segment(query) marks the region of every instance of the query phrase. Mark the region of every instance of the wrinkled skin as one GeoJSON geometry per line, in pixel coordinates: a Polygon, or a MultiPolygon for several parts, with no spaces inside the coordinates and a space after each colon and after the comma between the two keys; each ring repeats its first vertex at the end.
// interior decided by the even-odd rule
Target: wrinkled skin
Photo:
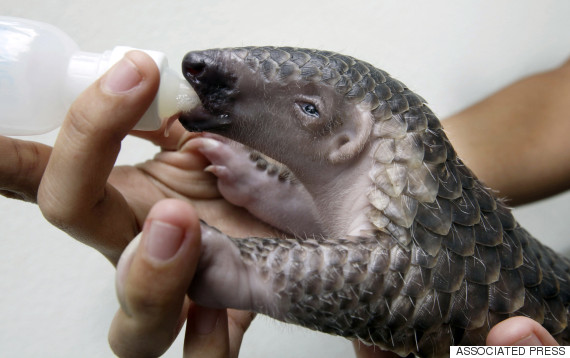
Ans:
{"type": "Polygon", "coordinates": [[[256,217],[275,227],[279,227],[286,232],[299,236],[305,237],[320,233],[319,220],[311,196],[287,168],[280,164],[244,146],[220,136],[209,134],[205,134],[193,141],[199,150],[212,164],[205,169],[217,176],[217,185],[221,194],[234,205],[246,208],[256,217]]]}
{"type": "MultiPolygon", "coordinates": [[[[518,225],[507,208],[458,159],[439,122],[421,98],[384,72],[352,58],[328,52],[283,48],[244,48],[188,53],[183,64],[184,74],[199,95],[204,106],[181,116],[180,121],[188,130],[213,132],[248,146],[286,165],[303,188],[292,193],[288,202],[274,201],[274,213],[259,209],[259,200],[242,204],[251,212],[290,235],[280,238],[253,238],[237,241],[204,224],[201,230],[206,248],[190,291],[191,297],[203,305],[251,310],[315,329],[358,339],[404,355],[438,356],[447,354],[450,344],[483,344],[491,326],[510,316],[525,315],[541,323],[561,343],[568,343],[567,310],[570,299],[570,263],[539,243],[518,225]],[[314,218],[315,227],[292,228],[286,208],[293,201],[307,208],[294,215],[314,218]],[[234,294],[228,295],[227,287],[235,288],[234,294]]],[[[244,193],[220,174],[219,186],[230,202],[244,193]]],[[[218,166],[239,174],[230,164],[240,154],[221,156],[218,166]]],[[[278,197],[270,185],[264,195],[269,201],[278,197]]]]}

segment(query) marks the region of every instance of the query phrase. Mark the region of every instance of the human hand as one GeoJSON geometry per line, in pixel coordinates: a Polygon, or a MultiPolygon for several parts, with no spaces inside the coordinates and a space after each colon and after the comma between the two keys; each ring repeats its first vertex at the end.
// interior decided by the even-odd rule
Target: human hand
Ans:
{"type": "Polygon", "coordinates": [[[518,316],[507,319],[495,325],[488,334],[486,341],[487,345],[503,345],[508,346],[512,345],[523,346],[555,346],[559,345],[556,341],[544,327],[537,322],[527,317],[518,316]]]}
{"type": "MultiPolygon", "coordinates": [[[[542,325],[535,321],[526,317],[519,316],[507,319],[499,323],[492,328],[489,333],[486,340],[486,344],[492,346],[500,345],[505,346],[555,346],[559,344],[556,341],[542,325]]],[[[355,340],[353,343],[357,358],[380,358],[399,357],[394,353],[385,351],[373,346],[367,346],[355,340]]]]}
{"type": "Polygon", "coordinates": [[[235,310],[220,310],[201,307],[189,301],[186,293],[195,274],[201,251],[200,227],[196,213],[190,205],[180,200],[167,199],[159,202],[151,210],[145,221],[142,235],[133,241],[124,252],[117,267],[117,292],[121,306],[114,319],[109,334],[109,341],[114,352],[121,357],[135,357],[158,356],[165,352],[179,333],[185,319],[187,319],[184,347],[184,357],[237,357],[244,332],[253,318],[253,314],[235,310]]]}
{"type": "Polygon", "coordinates": [[[179,123],[174,123],[167,138],[163,135],[164,131],[135,133],[161,147],[161,151],[151,160],[136,166],[113,167],[123,139],[145,111],[152,101],[159,84],[159,75],[152,58],[141,52],[131,52],[105,75],[85,91],[73,104],[62,126],[53,149],[41,144],[0,136],[0,192],[3,196],[37,202],[44,216],[52,223],[80,241],[94,247],[115,264],[126,245],[139,233],[150,208],[161,199],[174,197],[193,203],[201,218],[236,237],[271,233],[271,229],[254,218],[244,210],[231,205],[221,197],[217,189],[214,176],[202,170],[209,164],[192,143],[194,135],[185,131],[179,123]]]}
{"type": "MultiPolygon", "coordinates": [[[[236,237],[269,234],[272,229],[256,220],[244,210],[231,205],[219,195],[214,177],[202,170],[209,164],[193,144],[194,135],[185,131],[179,123],[174,123],[167,138],[163,135],[164,131],[132,133],[148,140],[159,146],[161,150],[153,159],[135,166],[113,167],[122,141],[152,101],[158,87],[159,75],[153,60],[142,52],[132,52],[98,81],[87,89],[72,105],[53,148],[37,143],[0,136],[0,192],[3,196],[37,203],[45,217],[52,223],[80,241],[97,249],[115,265],[128,243],[140,232],[151,207],[164,198],[177,198],[194,206],[199,217],[236,237]]],[[[137,311],[140,315],[116,317],[110,336],[111,342],[123,341],[133,345],[120,347],[122,355],[132,351],[148,351],[150,347],[143,345],[148,334],[171,323],[173,312],[178,310],[181,318],[188,316],[192,322],[202,322],[198,317],[207,316],[208,310],[191,305],[187,299],[183,307],[177,306],[184,295],[180,294],[180,284],[187,283],[191,276],[183,276],[177,287],[172,281],[152,282],[173,297],[162,295],[132,297],[129,290],[124,294],[123,307],[137,307],[137,302],[142,302],[143,311],[137,311]],[[151,307],[163,307],[170,313],[159,320],[151,307]],[[154,322],[143,319],[155,317],[154,322]]],[[[226,341],[239,341],[253,317],[250,313],[229,310],[229,328],[218,326],[214,332],[233,332],[226,341]]],[[[218,349],[216,345],[205,345],[191,325],[186,334],[191,346],[200,346],[204,349],[218,349]]],[[[195,213],[182,222],[184,230],[195,230],[195,213]]],[[[153,349],[166,349],[174,332],[170,329],[166,339],[160,340],[153,349]]],[[[177,262],[181,266],[186,256],[191,266],[194,256],[186,251],[177,262]]],[[[230,353],[238,350],[240,344],[231,344],[230,353]]],[[[225,311],[219,311],[220,323],[225,320],[225,311]]],[[[216,339],[219,335],[207,335],[216,339]]],[[[192,272],[179,272],[188,275],[192,272]]],[[[164,215],[170,215],[168,209],[164,215]]]]}

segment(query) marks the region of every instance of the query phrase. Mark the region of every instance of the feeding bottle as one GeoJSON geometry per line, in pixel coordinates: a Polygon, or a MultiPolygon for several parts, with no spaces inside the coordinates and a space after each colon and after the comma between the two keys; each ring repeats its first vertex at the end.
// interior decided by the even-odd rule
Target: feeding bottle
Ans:
{"type": "MultiPolygon", "coordinates": [[[[79,94],[133,48],[118,46],[103,53],[93,53],[81,51],[78,46],[68,35],[51,25],[25,19],[0,16],[0,135],[29,135],[45,133],[56,128],[61,124],[70,105],[79,94]]],[[[151,56],[156,63],[161,73],[160,86],[154,101],[134,129],[143,130],[155,130],[160,128],[162,119],[169,118],[181,111],[190,109],[199,103],[197,95],[185,80],[168,66],[166,57],[162,52],[142,50],[151,56]]]]}

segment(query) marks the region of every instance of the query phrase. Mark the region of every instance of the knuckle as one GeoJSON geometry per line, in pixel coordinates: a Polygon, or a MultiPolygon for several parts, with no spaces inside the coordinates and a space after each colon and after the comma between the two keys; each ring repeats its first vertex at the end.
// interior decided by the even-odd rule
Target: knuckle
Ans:
{"type": "Polygon", "coordinates": [[[87,91],[81,94],[71,106],[67,114],[66,119],[63,125],[68,133],[69,139],[74,139],[82,141],[90,138],[103,138],[115,140],[120,140],[130,128],[123,128],[125,125],[125,116],[128,116],[128,107],[124,105],[122,98],[113,98],[99,92],[95,92],[89,88],[87,91]]]}
{"type": "Polygon", "coordinates": [[[81,100],[77,100],[70,109],[60,132],[64,134],[68,146],[83,152],[93,150],[93,148],[108,147],[117,150],[120,143],[127,133],[119,128],[122,122],[120,111],[117,110],[117,104],[107,99],[95,100],[87,104],[82,104],[86,101],[81,100]]]}
{"type": "Polygon", "coordinates": [[[169,312],[173,303],[171,299],[161,291],[146,287],[141,287],[137,286],[131,286],[126,293],[128,309],[130,313],[134,316],[142,318],[148,321],[159,321],[165,317],[165,313],[169,312]]]}
{"type": "Polygon", "coordinates": [[[37,188],[46,163],[40,151],[40,144],[20,140],[3,138],[0,144],[0,151],[4,154],[4,159],[0,163],[0,188],[6,192],[4,196],[17,198],[29,201],[35,201],[35,197],[37,193],[37,188]]]}
{"type": "Polygon", "coordinates": [[[55,226],[65,231],[66,228],[69,228],[74,221],[77,214],[72,210],[68,210],[68,206],[64,205],[58,200],[53,198],[53,196],[45,194],[45,190],[39,192],[38,199],[38,205],[42,214],[46,220],[55,226]]]}
{"type": "Polygon", "coordinates": [[[44,179],[37,194],[37,203],[44,218],[53,225],[75,236],[76,231],[84,225],[92,215],[89,215],[91,202],[84,197],[73,195],[67,195],[63,192],[57,177],[49,176],[44,179]]]}
{"type": "Polygon", "coordinates": [[[157,298],[155,294],[150,294],[150,292],[136,289],[131,289],[128,294],[129,308],[132,313],[136,315],[142,315],[140,314],[148,315],[152,316],[159,315],[163,308],[163,304],[157,298]]]}
{"type": "Polygon", "coordinates": [[[79,139],[88,138],[94,135],[97,131],[94,121],[92,119],[93,113],[83,106],[77,105],[72,105],[67,115],[67,121],[69,125],[68,130],[69,130],[68,137],[71,139],[79,139]]]}

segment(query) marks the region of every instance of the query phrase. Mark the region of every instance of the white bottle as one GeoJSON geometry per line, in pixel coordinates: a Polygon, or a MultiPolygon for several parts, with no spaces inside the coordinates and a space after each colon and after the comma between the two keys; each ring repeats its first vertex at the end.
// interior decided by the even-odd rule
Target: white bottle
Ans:
{"type": "MultiPolygon", "coordinates": [[[[65,33],[51,25],[24,19],[0,16],[0,135],[29,135],[45,133],[56,128],[61,124],[70,105],[79,94],[133,48],[120,46],[100,54],[80,51],[78,45],[65,33]]],[[[161,73],[160,87],[154,101],[134,129],[143,130],[155,130],[160,128],[162,119],[170,118],[182,110],[189,110],[199,103],[197,95],[185,80],[168,66],[166,56],[161,52],[143,50],[153,58],[161,73]]]]}

